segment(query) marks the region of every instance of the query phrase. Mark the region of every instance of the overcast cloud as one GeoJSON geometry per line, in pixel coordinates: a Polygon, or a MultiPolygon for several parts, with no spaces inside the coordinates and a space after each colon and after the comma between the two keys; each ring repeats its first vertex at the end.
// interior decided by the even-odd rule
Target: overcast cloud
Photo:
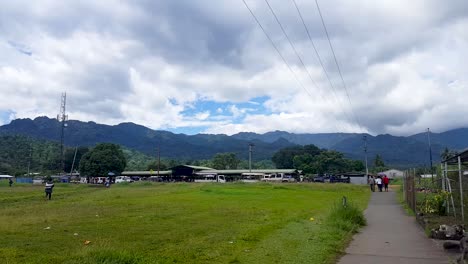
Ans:
{"type": "Polygon", "coordinates": [[[189,133],[220,133],[231,134],[243,131],[263,132],[278,130],[301,133],[336,132],[368,132],[372,134],[386,133],[404,135],[422,132],[427,128],[439,132],[468,125],[468,66],[468,0],[419,0],[412,1],[394,0],[318,1],[347,87],[349,101],[339,76],[314,1],[296,0],[334,87],[330,86],[318,61],[292,1],[270,0],[271,5],[307,67],[308,73],[302,66],[263,0],[246,0],[291,67],[291,72],[271,45],[241,0],[117,1],[45,1],[0,1],[0,124],[5,124],[16,118],[32,118],[43,115],[54,117],[59,112],[61,92],[67,92],[67,112],[70,119],[110,124],[133,122],[153,128],[189,133]]]}

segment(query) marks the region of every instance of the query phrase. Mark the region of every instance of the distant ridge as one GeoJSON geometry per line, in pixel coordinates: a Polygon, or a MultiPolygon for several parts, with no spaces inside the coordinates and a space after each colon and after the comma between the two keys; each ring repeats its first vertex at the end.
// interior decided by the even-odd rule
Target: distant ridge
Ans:
{"type": "MultiPolygon", "coordinates": [[[[283,131],[274,131],[262,134],[244,132],[229,136],[221,134],[217,135],[206,134],[188,135],[150,129],[144,126],[132,123],[123,123],[113,126],[75,120],[69,120],[65,133],[65,144],[69,146],[91,146],[101,142],[112,142],[154,156],[160,141],[161,147],[161,155],[168,158],[189,159],[210,159],[217,153],[226,152],[234,152],[239,158],[248,159],[248,143],[255,143],[253,159],[257,160],[270,159],[273,154],[280,149],[288,146],[313,144],[321,148],[333,149],[344,153],[348,157],[362,160],[364,156],[363,147],[363,134],[353,133],[346,133],[296,134],[283,131]]],[[[386,163],[397,167],[422,166],[429,164],[429,155],[426,132],[406,137],[400,137],[389,135],[367,136],[369,162],[372,162],[376,154],[380,154],[386,163]]],[[[6,125],[0,126],[0,134],[19,134],[47,140],[59,140],[59,124],[57,120],[46,117],[38,117],[34,119],[17,119],[6,125]]],[[[438,162],[442,151],[446,147],[452,150],[461,150],[468,147],[468,128],[460,128],[440,133],[431,133],[432,149],[434,162],[438,162]]]]}

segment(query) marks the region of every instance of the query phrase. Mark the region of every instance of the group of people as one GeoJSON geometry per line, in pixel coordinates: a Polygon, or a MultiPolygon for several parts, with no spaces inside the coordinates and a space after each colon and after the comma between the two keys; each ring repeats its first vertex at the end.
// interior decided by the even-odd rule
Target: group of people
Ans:
{"type": "Polygon", "coordinates": [[[372,192],[375,192],[375,186],[377,185],[379,192],[382,192],[384,187],[385,192],[388,192],[389,178],[385,175],[383,175],[383,177],[379,175],[376,177],[369,175],[368,178],[368,183],[372,192]]]}

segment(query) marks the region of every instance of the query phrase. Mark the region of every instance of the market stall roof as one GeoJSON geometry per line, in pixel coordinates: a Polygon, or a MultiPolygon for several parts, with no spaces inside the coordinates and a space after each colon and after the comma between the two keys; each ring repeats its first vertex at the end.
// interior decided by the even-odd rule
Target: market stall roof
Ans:
{"type": "Polygon", "coordinates": [[[255,169],[251,170],[251,171],[247,169],[231,170],[219,170],[212,169],[208,170],[203,170],[199,172],[202,173],[215,173],[220,174],[231,175],[229,174],[239,175],[243,173],[260,173],[269,174],[278,173],[295,174],[300,173],[295,169],[255,169]]]}
{"type": "MultiPolygon", "coordinates": [[[[156,176],[158,175],[158,171],[156,170],[152,170],[154,171],[125,171],[120,174],[123,176],[144,176],[142,177],[156,176]]],[[[159,171],[159,175],[161,176],[165,176],[173,174],[172,173],[172,171],[168,170],[170,171],[159,171]]]]}

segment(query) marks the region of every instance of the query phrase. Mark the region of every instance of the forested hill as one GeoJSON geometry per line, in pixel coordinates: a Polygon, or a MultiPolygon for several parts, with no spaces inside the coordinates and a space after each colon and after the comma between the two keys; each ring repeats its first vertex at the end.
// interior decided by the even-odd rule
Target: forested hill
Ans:
{"type": "MultiPolygon", "coordinates": [[[[233,152],[241,159],[248,159],[248,143],[255,143],[253,160],[269,160],[276,151],[288,146],[314,144],[321,148],[333,149],[344,153],[347,157],[364,160],[363,143],[363,134],[347,133],[303,134],[295,134],[282,131],[269,132],[264,134],[248,133],[240,133],[232,136],[201,134],[193,135],[175,134],[170,132],[153,130],[143,126],[131,123],[124,123],[113,126],[99,124],[92,122],[85,122],[69,120],[65,132],[65,145],[70,146],[92,146],[97,143],[104,142],[116,143],[124,147],[142,152],[155,157],[157,148],[160,145],[161,156],[178,160],[189,159],[195,160],[210,159],[217,153],[233,152]]],[[[426,132],[407,137],[398,137],[390,135],[367,136],[368,140],[368,154],[370,163],[378,153],[387,164],[398,167],[419,166],[427,165],[429,161],[429,155],[426,132]]],[[[19,119],[12,121],[9,125],[0,126],[0,134],[24,135],[35,138],[59,141],[60,136],[59,131],[60,124],[56,120],[45,117],[38,117],[33,120],[29,119],[19,119]]],[[[468,128],[462,128],[440,133],[431,133],[433,160],[437,162],[443,149],[447,147],[451,150],[462,150],[468,147],[468,128]]]]}
{"type": "MultiPolygon", "coordinates": [[[[176,134],[165,131],[158,131],[152,130],[143,126],[131,123],[124,123],[113,126],[98,124],[91,122],[84,122],[73,120],[69,120],[65,132],[65,145],[70,146],[91,146],[101,142],[106,142],[118,144],[124,147],[136,150],[152,156],[156,155],[157,148],[160,146],[160,152],[162,157],[178,159],[194,159],[198,160],[205,159],[211,159],[216,153],[232,152],[236,154],[238,158],[244,159],[248,159],[248,147],[249,143],[255,144],[253,159],[258,160],[270,159],[275,152],[282,148],[295,145],[284,139],[280,138],[272,142],[266,142],[259,140],[244,140],[224,135],[215,135],[199,134],[190,136],[182,134],[176,134]]],[[[52,119],[45,117],[38,117],[33,120],[29,119],[18,119],[13,121],[9,124],[0,127],[0,134],[25,135],[31,137],[42,139],[59,141],[60,137],[60,124],[56,119],[52,119]]]]}

